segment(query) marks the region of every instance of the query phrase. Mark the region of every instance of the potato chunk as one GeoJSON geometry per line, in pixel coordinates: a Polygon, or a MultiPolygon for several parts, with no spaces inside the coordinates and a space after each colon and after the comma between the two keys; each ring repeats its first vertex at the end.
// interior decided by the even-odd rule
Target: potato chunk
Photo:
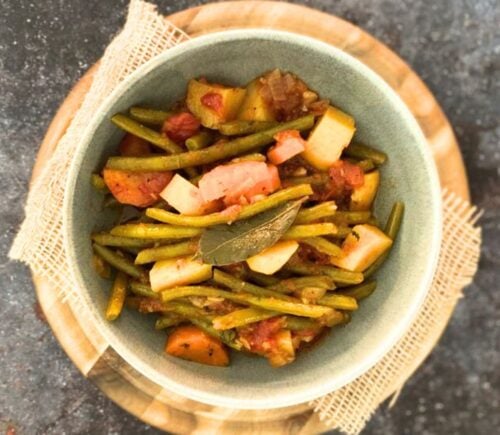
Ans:
{"type": "Polygon", "coordinates": [[[247,263],[251,270],[265,274],[270,275],[280,270],[296,251],[299,245],[296,241],[289,240],[287,241],[282,241],[247,259],[247,263]]]}
{"type": "Polygon", "coordinates": [[[372,206],[374,200],[377,193],[380,181],[380,172],[377,170],[369,173],[364,174],[364,180],[363,185],[356,187],[351,195],[350,208],[351,211],[363,211],[370,210],[372,206]]]}
{"type": "Polygon", "coordinates": [[[342,248],[343,255],[331,258],[331,263],[337,266],[351,271],[360,272],[364,271],[372,264],[392,245],[392,241],[388,236],[375,226],[365,224],[360,225],[356,225],[344,241],[342,248]]]}
{"type": "Polygon", "coordinates": [[[208,128],[214,128],[219,124],[234,120],[236,117],[245,96],[246,90],[242,88],[236,88],[221,86],[223,85],[205,83],[192,79],[188,85],[187,98],[186,102],[189,109],[201,122],[202,125],[208,128]]]}
{"type": "Polygon", "coordinates": [[[196,283],[209,279],[212,275],[212,266],[205,264],[198,260],[194,260],[188,257],[169,259],[156,262],[150,272],[151,289],[156,292],[173,287],[196,283]]]}
{"type": "Polygon", "coordinates": [[[303,156],[310,164],[319,169],[326,170],[339,159],[344,148],[348,146],[355,132],[355,123],[353,118],[340,110],[329,105],[327,110],[310,133],[303,156]]]}
{"type": "Polygon", "coordinates": [[[274,121],[275,117],[272,108],[264,100],[260,92],[261,87],[263,86],[259,79],[256,79],[247,86],[246,94],[238,115],[238,119],[250,121],[274,121]]]}
{"type": "Polygon", "coordinates": [[[185,215],[196,216],[204,214],[214,210],[214,202],[208,202],[204,201],[199,189],[193,184],[180,175],[176,174],[160,195],[168,204],[180,213],[185,215]]]}

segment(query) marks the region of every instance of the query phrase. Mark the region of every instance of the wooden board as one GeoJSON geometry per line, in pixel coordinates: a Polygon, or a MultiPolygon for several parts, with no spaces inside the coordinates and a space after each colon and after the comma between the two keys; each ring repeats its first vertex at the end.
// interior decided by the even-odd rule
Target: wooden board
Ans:
{"type": "MultiPolygon", "coordinates": [[[[316,433],[327,430],[307,404],[266,411],[243,411],[214,407],[192,401],[165,390],[130,367],[107,343],[93,327],[79,318],[78,310],[61,300],[44,278],[33,276],[37,296],[54,334],[68,355],[83,374],[97,384],[105,394],[119,405],[145,422],[169,432],[182,433],[254,434],[259,433],[316,433]]],[[[459,148],[449,123],[432,94],[414,72],[394,53],[381,43],[357,27],[337,17],[297,5],[279,2],[240,1],[206,5],[186,10],[166,17],[192,37],[205,33],[235,28],[274,28],[308,35],[337,46],[362,61],[384,78],[403,99],[417,119],[428,141],[437,165],[442,185],[465,199],[469,198],[468,185],[459,148]]],[[[90,86],[98,65],[94,65],[76,85],[61,106],[51,124],[41,145],[33,172],[34,181],[67,128],[90,86]]],[[[416,368],[422,361],[415,361],[416,368]]]]}

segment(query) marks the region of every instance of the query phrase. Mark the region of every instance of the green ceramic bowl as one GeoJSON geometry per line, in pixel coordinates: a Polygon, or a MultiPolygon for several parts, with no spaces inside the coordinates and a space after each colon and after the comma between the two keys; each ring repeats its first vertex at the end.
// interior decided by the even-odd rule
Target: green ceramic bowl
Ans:
{"type": "Polygon", "coordinates": [[[161,386],[192,399],[218,406],[247,409],[268,409],[305,402],[342,387],[373,366],[402,336],[414,318],[428,290],[436,265],[440,245],[441,217],[440,187],[434,163],[421,130],[404,104],[383,80],[361,63],[343,52],[319,41],[293,34],[268,30],[239,30],[199,37],[154,58],[123,81],[101,107],[84,133],[71,166],[64,209],[66,240],[69,258],[89,318],[121,357],[137,370],[161,386]],[[300,354],[293,364],[277,369],[271,368],[264,359],[233,354],[229,368],[215,368],[177,359],[164,354],[165,333],[154,330],[153,319],[125,310],[120,319],[110,324],[104,319],[104,314],[110,282],[99,278],[91,267],[90,233],[112,223],[110,213],[102,214],[102,197],[91,188],[90,173],[100,169],[108,156],[115,153],[122,134],[110,121],[111,116],[134,105],[168,107],[183,96],[189,79],[200,76],[225,83],[243,85],[256,76],[277,67],[294,72],[335,105],[354,116],[357,126],[356,138],[387,152],[389,160],[382,170],[382,182],[376,205],[376,213],[383,221],[395,200],[404,200],[406,212],[400,234],[388,260],[377,276],[379,284],[375,293],[363,303],[347,327],[335,329],[313,349],[300,354]]]}

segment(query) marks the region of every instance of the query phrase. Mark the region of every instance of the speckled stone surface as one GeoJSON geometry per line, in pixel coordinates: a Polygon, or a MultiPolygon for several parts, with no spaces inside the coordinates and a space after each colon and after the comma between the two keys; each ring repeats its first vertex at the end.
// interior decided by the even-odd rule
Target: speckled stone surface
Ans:
{"type": "MultiPolygon", "coordinates": [[[[436,95],[455,128],[467,166],[473,201],[485,210],[482,220],[484,242],[479,272],[473,285],[469,287],[442,339],[432,354],[407,385],[394,408],[381,407],[366,428],[365,434],[493,434],[500,426],[500,195],[500,7],[497,0],[370,0],[313,0],[299,2],[338,15],[359,25],[387,44],[412,65],[436,95]]],[[[118,408],[81,375],[60,348],[37,307],[29,272],[24,266],[7,261],[7,251],[22,219],[28,181],[39,143],[55,111],[73,84],[102,53],[105,47],[123,23],[127,2],[123,0],[47,0],[40,2],[21,0],[0,0],[0,188],[4,193],[0,208],[0,434],[12,428],[19,434],[128,434],[159,433],[118,408]]],[[[163,13],[169,13],[204,2],[156,1],[163,13]]]]}

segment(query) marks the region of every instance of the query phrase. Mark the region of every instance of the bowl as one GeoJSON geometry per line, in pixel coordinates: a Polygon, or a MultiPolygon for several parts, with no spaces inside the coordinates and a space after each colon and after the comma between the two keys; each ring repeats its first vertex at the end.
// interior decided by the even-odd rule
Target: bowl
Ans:
{"type": "Polygon", "coordinates": [[[68,259],[88,318],[119,355],[140,373],[166,389],[207,404],[242,409],[270,409],[306,402],[344,386],[369,369],[400,339],[414,318],[426,295],[436,266],[441,236],[441,205],[439,181],[427,143],[416,121],[402,101],[381,78],[361,63],[340,50],[313,39],[285,32],[266,30],[236,30],[202,36],[171,49],[149,61],[121,82],[96,113],[82,137],[70,169],[63,212],[68,259]],[[406,205],[405,217],[398,238],[386,263],[378,273],[378,289],[361,306],[348,326],[334,329],[317,345],[300,355],[293,364],[277,369],[271,368],[264,359],[234,354],[228,368],[215,368],[173,358],[164,353],[165,333],[154,330],[153,319],[125,310],[116,322],[105,321],[104,314],[110,282],[99,278],[91,267],[90,232],[110,225],[113,217],[110,211],[102,212],[102,197],[93,190],[89,181],[91,173],[101,168],[108,156],[114,153],[123,133],[110,122],[110,116],[138,104],[155,107],[166,107],[183,97],[188,79],[201,76],[228,84],[243,85],[256,76],[277,67],[297,73],[313,89],[355,118],[357,125],[356,139],[387,152],[390,160],[382,167],[382,181],[375,208],[378,217],[386,218],[394,201],[403,200],[406,205]]]}

